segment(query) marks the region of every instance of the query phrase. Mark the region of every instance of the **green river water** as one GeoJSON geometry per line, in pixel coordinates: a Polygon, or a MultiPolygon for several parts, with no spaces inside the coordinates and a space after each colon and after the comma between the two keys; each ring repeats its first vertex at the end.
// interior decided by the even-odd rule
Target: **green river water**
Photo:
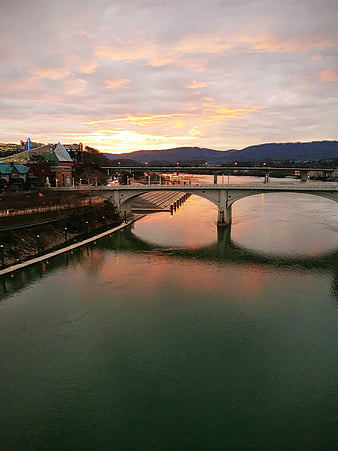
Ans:
{"type": "Polygon", "coordinates": [[[168,212],[149,214],[132,226],[89,245],[0,279],[0,450],[117,450],[335,450],[336,392],[336,312],[338,292],[337,232],[338,206],[332,201],[307,195],[278,193],[249,197],[234,204],[232,228],[217,234],[215,205],[192,195],[172,217],[168,212]]]}

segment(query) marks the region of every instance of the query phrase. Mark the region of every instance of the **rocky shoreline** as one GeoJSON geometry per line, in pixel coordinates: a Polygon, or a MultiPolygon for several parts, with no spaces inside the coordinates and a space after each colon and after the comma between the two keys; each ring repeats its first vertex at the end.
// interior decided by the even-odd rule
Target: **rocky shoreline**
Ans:
{"type": "Polygon", "coordinates": [[[112,208],[108,209],[102,205],[100,206],[91,206],[72,210],[65,216],[53,219],[50,223],[39,222],[35,225],[25,226],[4,231],[0,231],[0,264],[2,268],[10,266],[34,257],[56,248],[62,247],[69,243],[73,243],[76,240],[83,239],[95,233],[106,229],[110,229],[121,224],[121,219],[113,212],[112,208]]]}

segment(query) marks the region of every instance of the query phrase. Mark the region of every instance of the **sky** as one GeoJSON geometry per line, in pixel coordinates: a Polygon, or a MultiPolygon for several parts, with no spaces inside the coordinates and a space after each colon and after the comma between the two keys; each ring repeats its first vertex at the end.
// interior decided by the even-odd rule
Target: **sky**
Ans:
{"type": "Polygon", "coordinates": [[[0,142],[18,142],[29,137],[36,142],[84,143],[101,151],[115,153],[186,146],[206,147],[218,150],[237,149],[260,143],[329,140],[338,138],[338,0],[0,0],[0,142]]]}

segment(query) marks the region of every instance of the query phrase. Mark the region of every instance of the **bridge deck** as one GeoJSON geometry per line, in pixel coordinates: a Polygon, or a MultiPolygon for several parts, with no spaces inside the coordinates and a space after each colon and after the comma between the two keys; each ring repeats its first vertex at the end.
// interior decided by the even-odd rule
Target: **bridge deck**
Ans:
{"type": "Polygon", "coordinates": [[[266,184],[262,183],[234,184],[227,184],[203,185],[199,184],[193,185],[161,185],[157,184],[145,185],[119,185],[112,187],[96,187],[90,189],[106,191],[116,190],[149,191],[157,190],[160,191],[188,191],[213,190],[249,190],[272,191],[332,191],[338,191],[338,183],[334,182],[320,183],[321,182],[313,183],[308,182],[306,183],[299,183],[289,184],[283,183],[279,184],[275,183],[270,183],[266,184]]]}

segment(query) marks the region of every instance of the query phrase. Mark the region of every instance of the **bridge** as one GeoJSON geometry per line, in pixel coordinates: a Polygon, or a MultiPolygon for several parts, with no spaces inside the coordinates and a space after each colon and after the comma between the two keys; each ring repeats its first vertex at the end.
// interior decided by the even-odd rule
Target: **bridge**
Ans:
{"type": "Polygon", "coordinates": [[[279,174],[283,176],[289,175],[298,176],[305,183],[308,179],[310,174],[315,175],[323,180],[337,181],[337,168],[323,168],[301,167],[276,167],[266,166],[263,162],[263,166],[242,166],[238,165],[232,166],[217,166],[206,163],[202,166],[186,166],[177,162],[177,165],[165,166],[152,166],[147,164],[140,166],[122,166],[119,164],[116,166],[105,166],[101,168],[107,170],[107,175],[120,174],[120,171],[131,174],[138,171],[145,171],[149,173],[170,173],[209,174],[213,175],[216,181],[218,176],[235,175],[263,175],[267,181],[270,177],[279,174]]]}
{"type": "MultiPolygon", "coordinates": [[[[259,183],[239,184],[205,185],[129,185],[123,185],[99,187],[90,187],[90,192],[104,198],[112,203],[121,216],[128,217],[131,213],[131,201],[139,195],[153,191],[173,191],[194,194],[206,199],[215,204],[218,208],[218,215],[217,226],[222,227],[231,224],[232,220],[232,206],[236,201],[249,196],[265,193],[283,193],[288,192],[305,194],[323,197],[338,202],[338,183],[334,182],[317,182],[304,184],[300,183],[273,183],[269,184],[259,183]]],[[[57,188],[55,190],[65,191],[83,189],[85,187],[57,188]]]]}

